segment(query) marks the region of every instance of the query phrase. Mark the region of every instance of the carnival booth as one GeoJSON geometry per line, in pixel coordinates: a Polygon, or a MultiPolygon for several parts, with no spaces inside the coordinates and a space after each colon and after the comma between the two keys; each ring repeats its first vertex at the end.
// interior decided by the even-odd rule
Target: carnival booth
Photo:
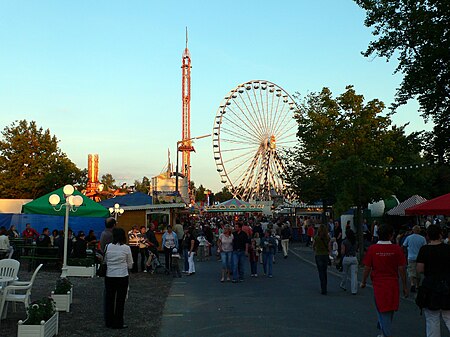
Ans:
{"type": "Polygon", "coordinates": [[[438,197],[424,202],[416,206],[410,207],[405,210],[406,215],[439,215],[450,216],[450,193],[443,195],[438,197]]]}
{"type": "Polygon", "coordinates": [[[205,211],[209,213],[219,213],[219,212],[228,214],[233,213],[259,213],[263,212],[264,204],[251,203],[240,200],[236,198],[233,198],[217,205],[209,206],[205,206],[205,211]]]}

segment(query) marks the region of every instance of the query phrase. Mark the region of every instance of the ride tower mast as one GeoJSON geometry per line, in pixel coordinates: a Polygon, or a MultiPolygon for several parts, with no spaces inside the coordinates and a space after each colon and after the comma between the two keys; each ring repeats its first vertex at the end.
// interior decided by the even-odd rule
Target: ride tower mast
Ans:
{"type": "Polygon", "coordinates": [[[192,141],[190,133],[190,111],[191,89],[191,59],[188,47],[188,32],[186,26],[186,47],[182,56],[182,100],[182,141],[178,149],[178,151],[182,152],[182,170],[183,174],[187,179],[189,195],[191,200],[193,199],[189,186],[190,182],[190,153],[195,150],[192,145],[192,141]]]}

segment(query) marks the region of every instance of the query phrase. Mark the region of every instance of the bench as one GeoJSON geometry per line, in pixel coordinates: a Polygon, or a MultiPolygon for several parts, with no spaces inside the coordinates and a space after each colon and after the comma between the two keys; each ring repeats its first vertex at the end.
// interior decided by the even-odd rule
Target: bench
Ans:
{"type": "Polygon", "coordinates": [[[59,249],[58,247],[41,247],[34,245],[15,245],[19,252],[19,260],[28,260],[28,272],[35,268],[36,262],[54,262],[57,264],[61,265],[61,257],[58,255],[59,249]]]}

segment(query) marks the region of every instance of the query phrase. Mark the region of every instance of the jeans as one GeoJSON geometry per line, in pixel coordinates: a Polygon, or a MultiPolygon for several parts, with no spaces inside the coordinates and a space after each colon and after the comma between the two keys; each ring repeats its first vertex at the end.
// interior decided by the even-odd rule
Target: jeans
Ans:
{"type": "Polygon", "coordinates": [[[263,252],[263,264],[264,274],[267,274],[268,276],[272,276],[273,262],[273,256],[274,256],[273,252],[263,252]]]}
{"type": "Polygon", "coordinates": [[[443,320],[446,325],[448,330],[450,331],[450,310],[431,310],[424,308],[423,310],[425,315],[426,321],[426,337],[441,337],[440,320],[440,316],[442,315],[443,320]]]}
{"type": "Polygon", "coordinates": [[[133,265],[131,271],[132,272],[138,272],[138,262],[139,250],[140,250],[138,246],[130,246],[130,248],[132,255],[133,261],[133,265]]]}
{"type": "Polygon", "coordinates": [[[257,275],[257,266],[258,262],[256,261],[250,261],[251,271],[251,275],[257,275]]]}
{"type": "Polygon", "coordinates": [[[171,248],[163,247],[163,249],[165,257],[165,267],[169,272],[171,269],[172,258],[171,256],[173,248],[171,248]]]}
{"type": "Polygon", "coordinates": [[[189,263],[188,272],[190,274],[195,273],[195,264],[194,259],[195,253],[193,252],[190,253],[190,255],[188,251],[188,265],[189,263]]]}
{"type": "Polygon", "coordinates": [[[184,265],[184,270],[182,271],[187,272],[189,271],[189,255],[188,257],[189,250],[187,249],[183,249],[184,265]]]}
{"type": "Polygon", "coordinates": [[[316,263],[318,271],[320,281],[321,291],[322,295],[327,293],[327,270],[329,258],[328,255],[316,255],[315,258],[316,263]]]}
{"type": "Polygon", "coordinates": [[[226,252],[222,251],[221,254],[222,269],[231,271],[232,269],[232,251],[226,252]]]}
{"type": "Polygon", "coordinates": [[[356,257],[352,256],[345,256],[343,259],[343,274],[342,279],[340,285],[342,288],[346,288],[346,283],[348,276],[348,275],[350,271],[351,287],[351,292],[352,294],[356,294],[358,289],[357,272],[358,266],[358,261],[356,257]]]}
{"type": "Polygon", "coordinates": [[[244,267],[246,258],[245,253],[244,251],[233,251],[232,258],[233,256],[233,281],[242,280],[244,279],[244,267]]]}
{"type": "Polygon", "coordinates": [[[149,252],[147,248],[139,248],[140,253],[141,257],[140,266],[141,264],[141,270],[144,271],[145,269],[145,265],[147,260],[149,256],[149,252]]]}
{"type": "Polygon", "coordinates": [[[284,256],[288,256],[289,244],[289,239],[284,239],[280,241],[282,242],[281,243],[284,256]]]}

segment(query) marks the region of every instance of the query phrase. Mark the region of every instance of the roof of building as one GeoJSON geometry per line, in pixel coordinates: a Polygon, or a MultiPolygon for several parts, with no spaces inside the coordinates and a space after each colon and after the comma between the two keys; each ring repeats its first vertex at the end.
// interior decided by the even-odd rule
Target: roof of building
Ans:
{"type": "Polygon", "coordinates": [[[125,205],[126,206],[130,206],[151,205],[153,202],[153,198],[145,193],[140,192],[136,192],[128,194],[121,196],[119,196],[105,200],[104,200],[99,203],[105,207],[113,207],[117,202],[123,209],[125,205]]]}

